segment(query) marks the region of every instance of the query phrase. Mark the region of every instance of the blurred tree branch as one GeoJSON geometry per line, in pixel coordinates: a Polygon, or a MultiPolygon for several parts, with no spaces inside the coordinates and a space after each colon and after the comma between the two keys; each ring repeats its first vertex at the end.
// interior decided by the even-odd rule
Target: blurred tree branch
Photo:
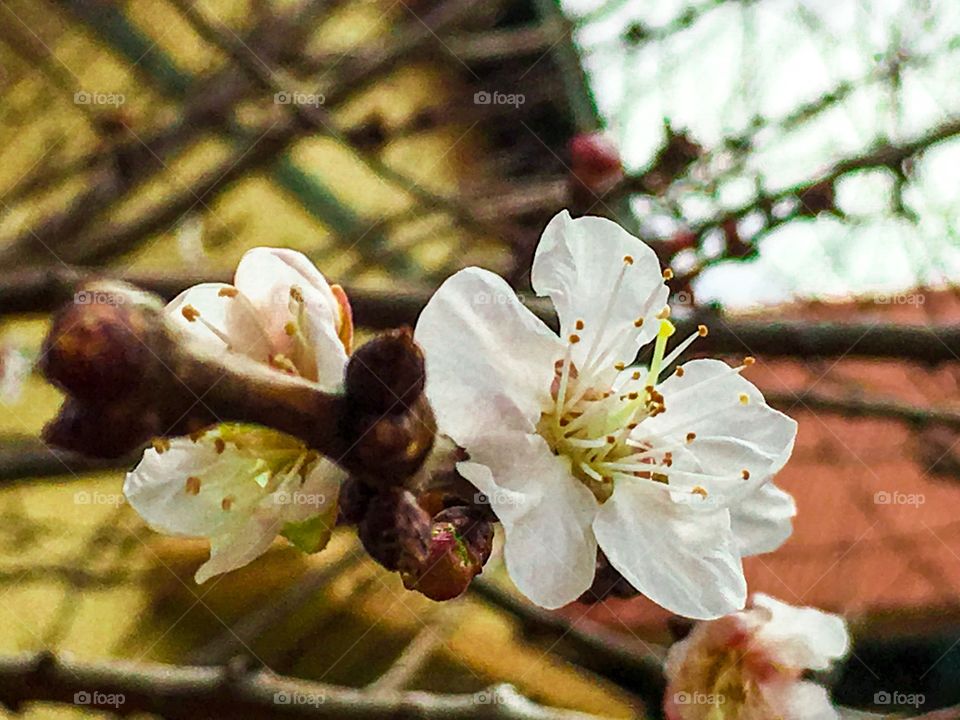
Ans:
{"type": "Polygon", "coordinates": [[[600,720],[595,716],[567,710],[544,708],[522,697],[511,686],[501,685],[470,695],[438,695],[419,692],[396,692],[376,693],[277,676],[268,671],[249,668],[238,662],[222,668],[162,665],[116,661],[81,661],[40,653],[0,658],[0,703],[17,712],[26,702],[37,701],[66,703],[125,716],[140,712],[153,713],[172,720],[205,718],[246,720],[251,717],[328,718],[335,720],[477,720],[600,720]]]}

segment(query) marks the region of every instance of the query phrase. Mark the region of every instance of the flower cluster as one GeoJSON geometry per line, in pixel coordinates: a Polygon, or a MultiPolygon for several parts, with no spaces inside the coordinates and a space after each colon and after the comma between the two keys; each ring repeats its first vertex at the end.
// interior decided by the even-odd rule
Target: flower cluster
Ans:
{"type": "MultiPolygon", "coordinates": [[[[155,529],[168,534],[210,538],[212,558],[196,572],[197,582],[245,565],[265,552],[279,533],[305,552],[315,552],[325,547],[336,519],[338,491],[345,474],[336,464],[314,452],[294,437],[258,426],[224,423],[182,437],[157,440],[126,479],[123,490],[132,507],[155,529]]],[[[346,296],[338,286],[330,286],[320,272],[301,254],[290,250],[259,248],[248,252],[238,265],[233,284],[208,283],[189,288],[168,305],[164,313],[191,339],[208,347],[212,353],[238,353],[281,372],[299,376],[328,390],[341,387],[352,339],[352,319],[346,296]]]]}

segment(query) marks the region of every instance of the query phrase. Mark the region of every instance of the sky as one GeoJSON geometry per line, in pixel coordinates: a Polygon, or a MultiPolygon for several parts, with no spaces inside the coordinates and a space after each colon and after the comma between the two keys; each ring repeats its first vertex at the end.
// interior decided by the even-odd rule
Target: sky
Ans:
{"type": "MultiPolygon", "coordinates": [[[[759,181],[771,191],[811,178],[837,160],[868,151],[879,139],[904,140],[918,136],[960,113],[960,4],[954,0],[759,0],[744,2],[707,0],[564,0],[565,10],[578,24],[577,37],[600,109],[629,169],[646,168],[662,141],[664,118],[710,150],[723,138],[741,134],[757,116],[777,121],[846,80],[856,82],[857,89],[829,110],[787,130],[773,126],[757,136],[757,148],[741,167],[732,167],[730,156],[716,155],[668,198],[692,223],[750,199],[759,181]],[[637,22],[656,33],[689,8],[704,10],[691,28],[633,47],[623,39],[625,29],[637,22]],[[881,78],[894,56],[903,59],[899,93],[881,78]],[[723,176],[714,194],[706,192],[702,178],[723,176]]],[[[699,301],[717,300],[730,307],[744,308],[807,298],[828,299],[901,293],[918,285],[941,286],[960,277],[960,140],[939,144],[922,157],[902,198],[913,219],[893,211],[893,174],[883,170],[848,176],[838,186],[838,206],[850,217],[846,223],[827,217],[790,223],[765,237],[756,261],[720,264],[707,270],[693,287],[699,301]]],[[[649,231],[668,236],[678,226],[670,214],[642,200],[635,207],[649,231]]],[[[720,247],[720,240],[704,243],[707,249],[720,247]]]]}

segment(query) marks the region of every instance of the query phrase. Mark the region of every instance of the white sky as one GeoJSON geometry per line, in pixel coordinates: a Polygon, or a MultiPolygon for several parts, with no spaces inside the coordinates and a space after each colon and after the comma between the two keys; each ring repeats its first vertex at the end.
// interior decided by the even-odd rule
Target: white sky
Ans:
{"type": "MultiPolygon", "coordinates": [[[[789,132],[773,131],[763,136],[745,168],[730,175],[713,199],[694,183],[671,196],[689,220],[713,216],[722,207],[733,207],[751,198],[757,179],[773,190],[810,178],[837,159],[866,151],[878,138],[911,139],[960,112],[960,3],[955,0],[763,0],[727,3],[708,11],[691,29],[633,48],[621,40],[624,29],[636,20],[653,29],[668,23],[687,7],[711,7],[715,0],[563,0],[567,12],[575,18],[602,6],[616,9],[582,27],[577,35],[600,107],[630,169],[641,169],[649,163],[662,140],[662,119],[669,118],[676,129],[686,129],[709,150],[722,138],[741,133],[755,115],[777,119],[845,80],[858,80],[882,70],[895,47],[909,55],[898,102],[887,83],[869,82],[833,108],[789,132]]],[[[923,283],[938,285],[960,277],[960,140],[937,146],[918,164],[914,184],[905,194],[906,205],[921,217],[916,224],[890,212],[891,174],[877,170],[848,177],[838,187],[838,205],[855,220],[845,224],[829,217],[791,223],[765,237],[757,261],[716,266],[705,273],[695,287],[699,301],[718,299],[730,306],[777,303],[800,297],[831,297],[899,291],[923,283]]],[[[675,221],[667,214],[641,206],[640,215],[659,233],[668,234],[675,221]]],[[[722,169],[720,158],[709,167],[712,176],[722,169]]]]}

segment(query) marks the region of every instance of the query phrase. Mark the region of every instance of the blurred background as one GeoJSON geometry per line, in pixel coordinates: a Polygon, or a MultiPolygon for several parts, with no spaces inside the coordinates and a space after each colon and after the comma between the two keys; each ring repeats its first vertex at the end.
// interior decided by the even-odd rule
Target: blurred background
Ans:
{"type": "MultiPolygon", "coordinates": [[[[503,681],[539,703],[613,718],[658,717],[656,666],[678,625],[643,598],[542,613],[515,596],[496,556],[465,599],[440,605],[403,589],[397,576],[381,572],[346,530],[321,555],[306,557],[282,544],[245,569],[196,587],[191,577],[208,552],[205,543],[155,536],[124,503],[120,484],[132,460],[100,464],[44,446],[38,432],[57,410],[61,395],[32,370],[52,310],[73,300],[76,283],[97,274],[123,278],[170,297],[197,281],[228,279],[241,254],[258,245],[296,247],[350,292],[361,333],[412,322],[432,289],[461,266],[483,265],[528,291],[530,259],[544,224],[560,209],[612,217],[648,241],[671,269],[675,315],[687,322],[709,321],[712,336],[693,351],[759,359],[748,373],[776,406],[799,419],[798,447],[779,482],[798,499],[794,536],[777,552],[745,561],[751,590],[845,614],[855,638],[854,652],[829,681],[840,704],[913,715],[960,701],[960,327],[960,76],[960,4],[946,0],[485,0],[0,0],[0,657],[48,648],[82,658],[218,665],[244,654],[282,674],[350,686],[470,693],[503,681]],[[884,695],[923,700],[906,708],[883,704],[884,695]]],[[[21,707],[28,718],[90,717],[80,705],[41,703],[21,707]]]]}

